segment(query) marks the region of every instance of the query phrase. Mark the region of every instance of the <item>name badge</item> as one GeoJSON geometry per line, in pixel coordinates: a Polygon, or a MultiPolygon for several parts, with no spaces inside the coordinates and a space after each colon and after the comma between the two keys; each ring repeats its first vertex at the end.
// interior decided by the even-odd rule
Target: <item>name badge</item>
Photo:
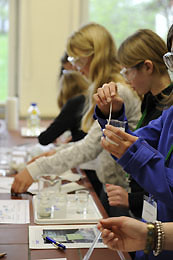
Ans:
{"type": "Polygon", "coordinates": [[[157,204],[155,200],[151,197],[144,196],[143,210],[142,215],[142,219],[146,221],[147,222],[153,222],[157,220],[157,204]]]}

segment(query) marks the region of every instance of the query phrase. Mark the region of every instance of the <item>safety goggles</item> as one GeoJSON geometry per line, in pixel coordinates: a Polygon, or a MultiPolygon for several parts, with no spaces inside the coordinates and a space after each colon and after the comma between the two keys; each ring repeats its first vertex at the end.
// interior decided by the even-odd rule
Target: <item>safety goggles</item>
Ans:
{"type": "Polygon", "coordinates": [[[169,70],[173,72],[173,49],[171,49],[171,52],[167,52],[163,57],[164,62],[169,70]]]}
{"type": "Polygon", "coordinates": [[[88,61],[88,57],[84,57],[76,58],[69,56],[68,59],[69,62],[75,67],[79,70],[83,69],[86,65],[88,61]]]}
{"type": "Polygon", "coordinates": [[[124,67],[120,72],[121,76],[122,75],[126,82],[130,82],[135,78],[136,74],[137,71],[135,69],[141,65],[144,64],[144,61],[141,62],[134,66],[130,68],[128,68],[124,67]]]}

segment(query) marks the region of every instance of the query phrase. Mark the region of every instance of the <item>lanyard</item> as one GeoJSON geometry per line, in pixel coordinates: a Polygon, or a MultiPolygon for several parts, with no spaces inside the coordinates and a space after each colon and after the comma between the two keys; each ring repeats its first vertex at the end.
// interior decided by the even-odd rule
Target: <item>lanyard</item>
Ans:
{"type": "Polygon", "coordinates": [[[173,151],[173,144],[172,144],[169,150],[165,159],[165,165],[167,165],[171,155],[173,151]]]}
{"type": "Polygon", "coordinates": [[[147,113],[147,110],[146,107],[139,121],[138,122],[138,123],[135,129],[136,130],[140,128],[142,124],[147,113]]]}

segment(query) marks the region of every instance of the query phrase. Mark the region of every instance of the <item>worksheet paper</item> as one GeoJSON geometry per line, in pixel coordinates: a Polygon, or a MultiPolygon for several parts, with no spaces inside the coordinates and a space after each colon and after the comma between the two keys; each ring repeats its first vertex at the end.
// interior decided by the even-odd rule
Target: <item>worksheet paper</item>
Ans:
{"type": "Polygon", "coordinates": [[[29,206],[29,200],[0,200],[0,223],[15,224],[21,224],[30,223],[29,206]]]}
{"type": "MultiPolygon", "coordinates": [[[[64,245],[68,248],[90,248],[91,245],[96,236],[98,231],[96,227],[96,225],[54,225],[50,226],[29,226],[29,248],[32,249],[55,249],[55,247],[50,243],[46,242],[43,238],[43,236],[47,236],[55,240],[64,245]]],[[[96,246],[94,247],[99,248],[104,248],[107,246],[102,243],[102,239],[100,238],[96,246]]]]}

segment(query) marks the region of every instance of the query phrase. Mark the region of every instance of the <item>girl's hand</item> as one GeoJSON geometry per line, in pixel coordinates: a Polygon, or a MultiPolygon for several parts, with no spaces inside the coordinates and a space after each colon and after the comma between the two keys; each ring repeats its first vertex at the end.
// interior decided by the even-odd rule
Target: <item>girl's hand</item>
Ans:
{"type": "Polygon", "coordinates": [[[103,243],[107,245],[110,249],[115,250],[119,250],[129,252],[133,251],[142,250],[144,249],[146,244],[147,230],[147,224],[139,221],[135,219],[127,217],[115,217],[113,218],[109,218],[100,220],[99,225],[98,223],[97,227],[102,233],[102,235],[103,243]]]}
{"type": "Polygon", "coordinates": [[[114,144],[110,143],[105,137],[102,137],[102,141],[101,141],[103,148],[112,154],[119,159],[120,158],[121,158],[128,149],[138,138],[138,137],[131,135],[122,131],[118,128],[111,125],[106,125],[106,127],[104,130],[104,135],[116,144],[114,144]]]}
{"type": "Polygon", "coordinates": [[[100,88],[97,89],[97,93],[93,95],[93,97],[96,103],[103,114],[107,117],[109,114],[110,106],[111,101],[112,103],[112,112],[114,113],[118,113],[121,109],[123,105],[123,99],[119,96],[117,91],[117,87],[116,83],[112,82],[105,84],[100,88]]]}

